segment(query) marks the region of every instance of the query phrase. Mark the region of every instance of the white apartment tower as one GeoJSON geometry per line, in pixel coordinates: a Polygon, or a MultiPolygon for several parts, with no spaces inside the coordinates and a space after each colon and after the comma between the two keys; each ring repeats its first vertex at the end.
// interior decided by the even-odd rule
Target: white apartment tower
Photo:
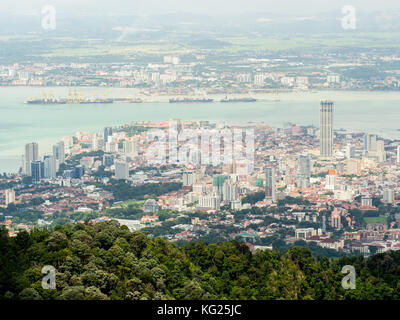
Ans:
{"type": "Polygon", "coordinates": [[[31,162],[34,161],[39,160],[38,145],[38,143],[33,142],[25,145],[25,157],[24,155],[25,164],[24,173],[29,176],[31,176],[32,172],[31,171],[31,162]]]}

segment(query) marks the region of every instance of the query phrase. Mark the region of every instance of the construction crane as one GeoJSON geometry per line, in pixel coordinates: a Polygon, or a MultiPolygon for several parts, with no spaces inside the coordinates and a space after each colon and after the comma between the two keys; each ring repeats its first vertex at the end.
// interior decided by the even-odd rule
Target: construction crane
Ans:
{"type": "Polygon", "coordinates": [[[80,91],[79,96],[79,102],[83,102],[85,99],[85,97],[82,91],[80,91]]]}
{"type": "Polygon", "coordinates": [[[71,89],[70,87],[68,94],[68,101],[67,99],[68,103],[72,103],[73,101],[73,94],[71,89]]]}

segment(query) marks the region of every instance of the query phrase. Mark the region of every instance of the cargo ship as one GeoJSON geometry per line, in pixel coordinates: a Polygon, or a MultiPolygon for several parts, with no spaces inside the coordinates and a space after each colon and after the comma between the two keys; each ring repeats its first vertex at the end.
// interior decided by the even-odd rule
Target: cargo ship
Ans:
{"type": "Polygon", "coordinates": [[[83,100],[73,101],[69,101],[66,99],[45,100],[40,99],[29,99],[23,103],[28,104],[68,104],[66,103],[75,104],[95,104],[110,103],[114,103],[113,99],[109,99],[91,100],[83,100]]]}
{"type": "Polygon", "coordinates": [[[258,99],[252,98],[229,98],[228,100],[227,96],[225,99],[221,99],[220,102],[256,102],[257,100],[258,99]]]}
{"type": "Polygon", "coordinates": [[[181,98],[183,99],[175,98],[171,98],[170,100],[169,98],[169,103],[210,103],[214,101],[214,99],[208,98],[197,99],[187,98],[181,98]]]}
{"type": "Polygon", "coordinates": [[[28,104],[66,104],[68,100],[64,99],[46,100],[39,99],[29,99],[23,103],[28,104]]]}
{"type": "Polygon", "coordinates": [[[113,98],[114,102],[119,103],[143,103],[143,100],[139,98],[113,98]]]}
{"type": "Polygon", "coordinates": [[[114,102],[113,99],[101,99],[97,100],[85,100],[77,102],[80,104],[99,104],[108,103],[112,103],[114,102]]]}

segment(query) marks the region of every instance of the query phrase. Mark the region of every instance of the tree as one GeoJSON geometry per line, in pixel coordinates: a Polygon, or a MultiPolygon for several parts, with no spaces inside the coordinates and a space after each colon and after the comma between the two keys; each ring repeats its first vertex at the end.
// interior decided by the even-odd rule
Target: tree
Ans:
{"type": "Polygon", "coordinates": [[[19,298],[22,300],[42,300],[42,298],[36,290],[32,288],[24,288],[19,295],[19,298]]]}

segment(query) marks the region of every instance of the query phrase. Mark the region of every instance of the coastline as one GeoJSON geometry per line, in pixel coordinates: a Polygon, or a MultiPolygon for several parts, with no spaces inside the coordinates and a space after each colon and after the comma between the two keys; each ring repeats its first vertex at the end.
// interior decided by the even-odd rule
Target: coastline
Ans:
{"type": "MultiPolygon", "coordinates": [[[[223,122],[229,124],[264,123],[274,127],[281,126],[288,121],[300,125],[319,125],[319,100],[329,99],[335,101],[334,129],[344,128],[349,132],[362,132],[375,133],[386,138],[399,139],[400,135],[398,119],[400,118],[400,92],[327,91],[309,92],[287,92],[279,94],[280,101],[274,101],[270,94],[259,94],[252,96],[260,100],[256,102],[240,102],[222,103],[217,101],[212,103],[168,103],[168,98],[177,96],[158,96],[159,102],[137,103],[38,105],[27,105],[22,102],[32,96],[40,97],[43,90],[52,90],[55,96],[67,96],[69,87],[0,87],[0,111],[3,116],[0,120],[0,173],[20,165],[25,143],[38,141],[40,154],[51,151],[51,146],[63,137],[73,135],[78,131],[101,132],[104,126],[118,126],[137,121],[165,121],[177,118],[184,120],[205,120],[223,122]]],[[[101,97],[102,90],[107,90],[107,97],[122,97],[132,95],[132,88],[107,88],[81,87],[88,96],[96,90],[101,97]]],[[[226,95],[208,95],[216,100],[223,99],[226,95]]],[[[229,95],[229,98],[249,97],[244,94],[229,95]]]]}

